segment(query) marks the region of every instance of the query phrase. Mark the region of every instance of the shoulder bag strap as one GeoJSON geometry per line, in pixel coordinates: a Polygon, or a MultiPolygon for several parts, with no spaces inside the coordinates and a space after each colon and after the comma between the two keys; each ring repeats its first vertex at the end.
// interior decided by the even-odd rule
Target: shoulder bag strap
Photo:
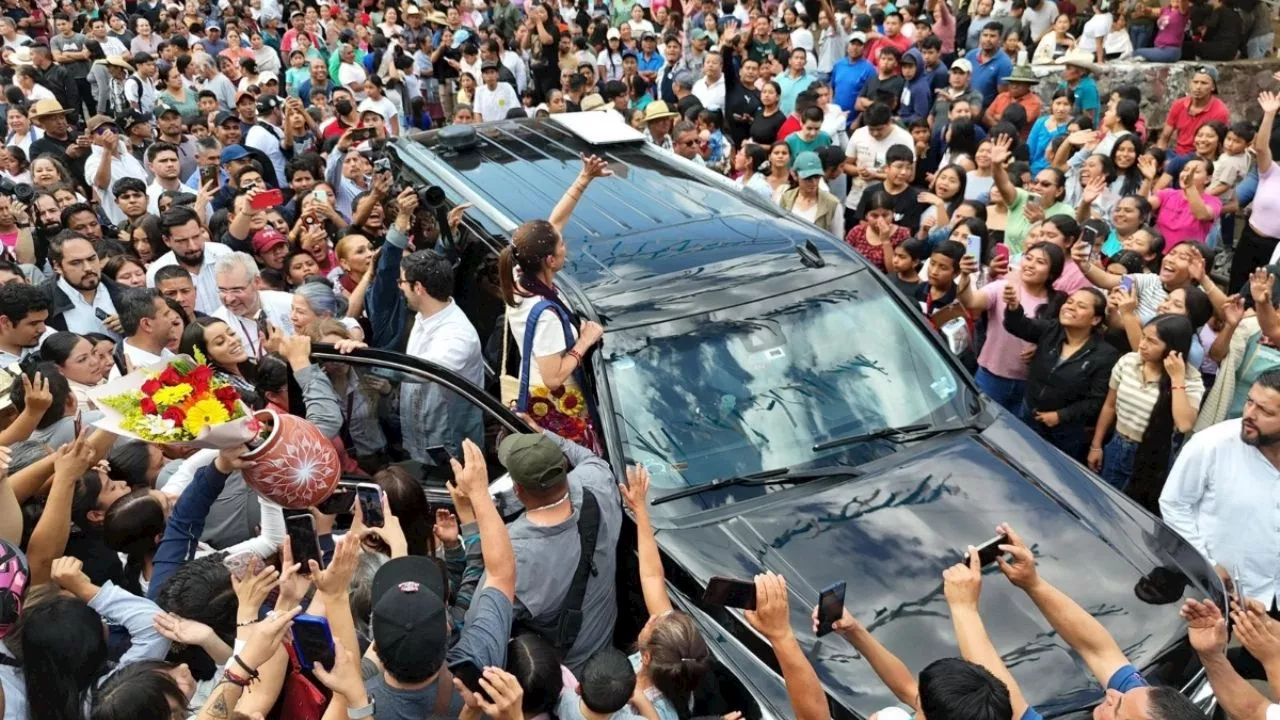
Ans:
{"type": "Polygon", "coordinates": [[[560,319],[564,330],[566,345],[571,345],[573,341],[573,333],[572,326],[557,305],[548,299],[540,299],[534,306],[527,317],[525,327],[520,376],[520,389],[517,401],[517,411],[522,412],[528,411],[529,393],[529,373],[533,356],[532,348],[537,326],[537,321],[542,312],[549,309],[556,313],[560,319]]]}
{"type": "Polygon", "coordinates": [[[582,506],[579,512],[578,527],[581,555],[561,612],[554,645],[561,658],[565,657],[576,641],[582,625],[583,617],[582,607],[589,578],[598,574],[594,565],[594,552],[596,548],[600,519],[599,503],[594,494],[589,488],[582,487],[582,506]]]}

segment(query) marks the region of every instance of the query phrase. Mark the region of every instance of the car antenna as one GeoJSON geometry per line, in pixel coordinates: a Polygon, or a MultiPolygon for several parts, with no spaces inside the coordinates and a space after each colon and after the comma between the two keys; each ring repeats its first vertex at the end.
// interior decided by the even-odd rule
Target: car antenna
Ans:
{"type": "Polygon", "coordinates": [[[817,247],[811,240],[807,240],[803,246],[797,246],[796,250],[803,264],[807,267],[812,268],[820,268],[825,267],[826,262],[822,257],[817,247]]]}

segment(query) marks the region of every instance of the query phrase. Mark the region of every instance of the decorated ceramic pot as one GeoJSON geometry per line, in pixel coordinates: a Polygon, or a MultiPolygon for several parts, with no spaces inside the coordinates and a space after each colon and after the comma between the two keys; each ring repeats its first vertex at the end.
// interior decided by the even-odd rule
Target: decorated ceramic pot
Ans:
{"type": "Polygon", "coordinates": [[[256,413],[254,417],[272,428],[266,440],[245,455],[244,459],[253,461],[254,465],[243,470],[245,481],[258,493],[286,508],[300,509],[314,506],[328,497],[339,481],[341,472],[339,456],[335,446],[314,425],[301,418],[267,409],[256,413]]]}

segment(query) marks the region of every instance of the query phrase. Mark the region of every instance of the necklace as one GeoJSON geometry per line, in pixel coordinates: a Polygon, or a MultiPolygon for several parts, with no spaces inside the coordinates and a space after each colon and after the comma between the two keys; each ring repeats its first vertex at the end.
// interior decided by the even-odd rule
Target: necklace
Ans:
{"type": "Polygon", "coordinates": [[[553,503],[530,510],[527,512],[539,512],[553,509],[568,502],[570,497],[569,491],[568,493],[567,489],[565,495],[553,503]]]}

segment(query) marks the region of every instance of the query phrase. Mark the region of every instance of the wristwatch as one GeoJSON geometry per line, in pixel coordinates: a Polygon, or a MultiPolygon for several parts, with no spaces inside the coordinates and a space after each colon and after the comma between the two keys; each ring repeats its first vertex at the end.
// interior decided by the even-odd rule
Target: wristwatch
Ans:
{"type": "Polygon", "coordinates": [[[374,698],[370,695],[368,704],[362,707],[354,708],[349,707],[347,710],[347,717],[351,720],[360,720],[374,716],[375,712],[375,705],[374,698]]]}

